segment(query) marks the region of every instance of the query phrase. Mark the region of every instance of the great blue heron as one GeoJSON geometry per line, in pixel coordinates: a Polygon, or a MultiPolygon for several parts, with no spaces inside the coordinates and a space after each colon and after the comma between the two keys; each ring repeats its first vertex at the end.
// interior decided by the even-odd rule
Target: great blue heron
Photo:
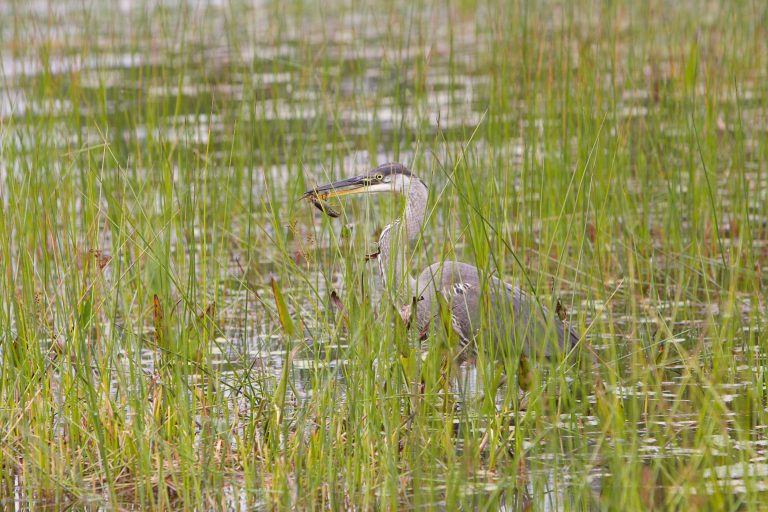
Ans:
{"type": "Polygon", "coordinates": [[[421,272],[415,281],[406,270],[407,255],[403,248],[418,236],[425,219],[428,194],[427,185],[402,164],[388,162],[361,175],[320,186],[306,192],[302,197],[309,198],[329,215],[338,216],[336,212],[326,208],[324,201],[329,198],[353,194],[391,192],[403,194],[406,200],[403,216],[383,228],[379,239],[378,260],[385,287],[394,293],[404,306],[400,313],[409,319],[413,313],[410,304],[416,303],[415,320],[421,335],[429,332],[431,323],[440,315],[440,307],[446,308],[450,315],[451,325],[463,346],[467,346],[483,327],[490,327],[496,349],[520,354],[549,357],[555,351],[568,351],[579,339],[579,334],[553,315],[533,297],[518,287],[504,282],[469,264],[453,261],[434,263],[421,272]]]}

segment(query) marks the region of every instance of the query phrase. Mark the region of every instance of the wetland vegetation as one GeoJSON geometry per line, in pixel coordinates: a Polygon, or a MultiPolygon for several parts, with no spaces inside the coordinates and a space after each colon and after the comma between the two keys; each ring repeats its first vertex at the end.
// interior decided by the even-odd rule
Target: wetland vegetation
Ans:
{"type": "Polygon", "coordinates": [[[0,502],[4,508],[309,509],[760,510],[768,500],[768,308],[768,4],[757,1],[589,1],[461,0],[454,2],[312,1],[75,2],[0,3],[0,502]],[[452,360],[452,337],[435,335],[425,344],[400,321],[398,307],[377,291],[375,263],[365,261],[381,228],[399,215],[403,201],[394,196],[328,203],[334,219],[299,198],[306,189],[355,174],[387,161],[403,162],[431,186],[426,226],[414,246],[412,269],[443,259],[463,260],[530,289],[550,308],[559,301],[570,324],[583,335],[578,350],[598,362],[588,370],[566,360],[548,369],[536,364],[506,372],[481,350],[469,361],[452,360]]]}

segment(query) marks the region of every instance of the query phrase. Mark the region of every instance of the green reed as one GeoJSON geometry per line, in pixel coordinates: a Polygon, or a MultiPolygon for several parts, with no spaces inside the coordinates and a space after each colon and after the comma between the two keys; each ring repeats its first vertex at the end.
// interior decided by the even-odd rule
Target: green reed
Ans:
{"type": "Polygon", "coordinates": [[[5,98],[14,113],[0,117],[0,300],[0,455],[2,500],[22,499],[24,506],[82,504],[168,508],[474,508],[647,509],[651,506],[757,510],[765,498],[763,451],[766,438],[766,217],[766,8],[754,3],[554,3],[481,1],[422,6],[376,3],[336,7],[332,16],[315,3],[139,8],[121,14],[83,5],[39,15],[13,5],[0,25],[4,56],[41,63],[29,74],[0,67],[5,98]],[[330,220],[299,199],[303,190],[387,160],[402,160],[430,185],[429,217],[411,258],[414,270],[447,258],[466,261],[527,289],[552,310],[558,299],[585,338],[569,360],[527,366],[480,351],[468,371],[452,359],[456,343],[437,326],[425,347],[400,321],[397,303],[373,301],[375,264],[364,262],[379,229],[401,213],[402,201],[392,196],[335,202],[343,217],[330,220]]]}

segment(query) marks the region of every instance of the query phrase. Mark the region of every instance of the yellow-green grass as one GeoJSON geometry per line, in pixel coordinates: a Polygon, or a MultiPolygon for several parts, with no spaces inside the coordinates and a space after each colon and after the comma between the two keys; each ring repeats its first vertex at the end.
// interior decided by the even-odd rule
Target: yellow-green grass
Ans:
{"type": "Polygon", "coordinates": [[[682,509],[759,510],[767,498],[766,378],[768,259],[768,167],[768,8],[760,2],[527,2],[493,0],[449,2],[286,3],[156,6],[55,3],[44,9],[15,2],[0,11],[0,462],[0,501],[27,507],[80,505],[173,508],[431,508],[682,509]],[[343,217],[331,220],[298,198],[305,189],[387,161],[403,161],[431,186],[428,223],[414,250],[414,270],[444,258],[464,260],[535,291],[547,306],[559,299],[584,337],[578,351],[599,361],[593,371],[568,361],[526,375],[513,360],[501,364],[482,350],[469,365],[451,361],[453,340],[436,331],[425,348],[398,320],[397,303],[373,300],[376,265],[364,262],[379,229],[399,214],[402,203],[393,196],[335,203],[343,217]]]}

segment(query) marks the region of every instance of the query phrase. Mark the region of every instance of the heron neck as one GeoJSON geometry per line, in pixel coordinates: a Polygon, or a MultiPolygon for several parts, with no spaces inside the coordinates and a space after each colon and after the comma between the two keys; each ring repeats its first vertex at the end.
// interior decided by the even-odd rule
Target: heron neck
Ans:
{"type": "Polygon", "coordinates": [[[408,241],[418,238],[420,232],[425,220],[428,192],[426,185],[420,179],[412,179],[406,195],[406,201],[405,210],[402,219],[406,228],[408,241]]]}
{"type": "Polygon", "coordinates": [[[406,203],[403,215],[393,223],[383,228],[379,241],[379,263],[382,276],[386,288],[394,292],[400,302],[410,301],[416,287],[416,281],[406,270],[411,256],[408,243],[418,237],[425,219],[428,191],[425,185],[419,179],[413,179],[406,194],[406,203]]]}

